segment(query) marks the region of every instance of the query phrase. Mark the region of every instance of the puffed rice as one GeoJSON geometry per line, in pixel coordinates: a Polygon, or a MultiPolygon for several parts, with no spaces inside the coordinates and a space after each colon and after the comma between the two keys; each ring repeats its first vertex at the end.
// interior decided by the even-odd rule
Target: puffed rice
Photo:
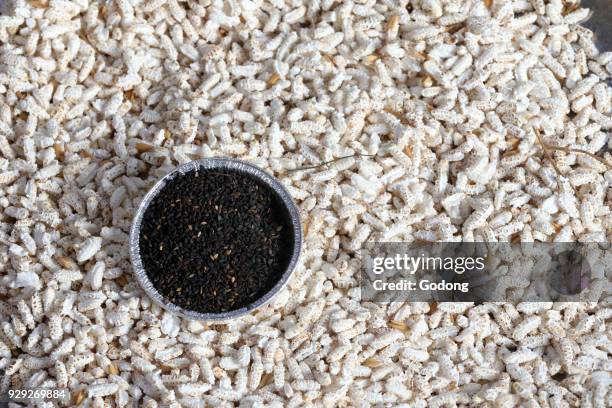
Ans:
{"type": "Polygon", "coordinates": [[[500,1],[462,0],[304,2],[256,1],[37,1],[13,0],[0,20],[0,218],[0,367],[5,372],[0,385],[68,387],[83,406],[230,406],[360,406],[378,405],[425,407],[477,404],[485,406],[608,406],[610,399],[610,336],[605,324],[612,314],[609,297],[599,303],[441,304],[359,304],[357,253],[366,241],[461,240],[514,241],[608,241],[612,228],[609,198],[610,168],[583,151],[610,162],[611,96],[612,52],[600,53],[590,32],[579,25],[590,12],[563,0],[500,1]],[[305,239],[302,260],[287,288],[270,305],[233,323],[208,325],[172,316],[143,295],[132,278],[126,246],[133,213],[151,183],[181,162],[219,155],[238,157],[260,165],[282,180],[302,211],[305,239]]]}

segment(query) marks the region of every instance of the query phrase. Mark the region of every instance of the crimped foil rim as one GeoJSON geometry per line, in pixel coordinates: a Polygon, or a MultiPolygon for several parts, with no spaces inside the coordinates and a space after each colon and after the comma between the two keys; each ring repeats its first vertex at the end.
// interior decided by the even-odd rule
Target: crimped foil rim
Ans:
{"type": "Polygon", "coordinates": [[[221,321],[233,319],[247,314],[267,304],[286,285],[298,262],[302,246],[302,230],[300,220],[299,211],[289,193],[279,180],[269,174],[262,169],[249,163],[235,159],[214,157],[197,160],[182,164],[156,182],[154,186],[149,190],[141,202],[135,214],[130,232],[129,244],[130,256],[134,274],[138,282],[147,295],[163,308],[177,315],[191,319],[206,321],[221,321]],[[263,296],[247,306],[242,308],[226,312],[216,313],[203,313],[183,308],[169,301],[160,294],[148,277],[141,260],[139,244],[141,225],[143,216],[152,200],[167,184],[179,174],[184,174],[198,169],[205,170],[232,170],[248,174],[272,189],[277,194],[289,215],[289,221],[293,230],[294,242],[293,251],[288,265],[278,282],[263,296]]]}

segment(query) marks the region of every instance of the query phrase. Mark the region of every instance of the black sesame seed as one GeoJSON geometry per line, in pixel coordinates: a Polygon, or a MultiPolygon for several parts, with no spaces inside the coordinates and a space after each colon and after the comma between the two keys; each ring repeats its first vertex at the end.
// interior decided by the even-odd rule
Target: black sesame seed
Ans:
{"type": "Polygon", "coordinates": [[[153,199],[143,216],[140,235],[140,255],[147,275],[160,294],[179,306],[202,313],[215,313],[235,310],[247,306],[263,296],[277,283],[288,265],[294,245],[292,231],[287,212],[280,199],[275,192],[246,173],[231,170],[211,171],[201,169],[195,172],[178,175],[163,187],[153,199]]]}

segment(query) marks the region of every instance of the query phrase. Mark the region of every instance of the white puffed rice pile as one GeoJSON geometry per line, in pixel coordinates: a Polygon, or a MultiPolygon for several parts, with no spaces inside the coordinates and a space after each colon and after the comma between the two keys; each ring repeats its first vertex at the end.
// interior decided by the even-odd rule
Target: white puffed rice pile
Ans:
{"type": "Polygon", "coordinates": [[[445,303],[367,304],[359,301],[357,252],[366,240],[608,241],[612,235],[610,154],[611,92],[605,81],[612,72],[612,53],[597,50],[591,32],[578,25],[589,12],[562,0],[310,0],[117,0],[14,0],[0,19],[0,365],[1,387],[69,387],[73,406],[96,407],[310,406],[497,407],[612,407],[612,364],[611,299],[596,303],[445,303]],[[215,155],[241,158],[268,169],[286,184],[302,211],[306,242],[301,263],[287,289],[268,306],[240,320],[210,325],[174,317],[150,302],[131,276],[127,239],[134,209],[153,182],[180,163],[215,155]],[[322,167],[291,171],[348,156],[322,167]]]}

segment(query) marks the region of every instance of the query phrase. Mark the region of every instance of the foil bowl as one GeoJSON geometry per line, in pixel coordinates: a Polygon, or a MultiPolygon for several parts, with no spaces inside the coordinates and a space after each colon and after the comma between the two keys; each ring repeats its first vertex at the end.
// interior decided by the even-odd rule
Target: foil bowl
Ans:
{"type": "Polygon", "coordinates": [[[179,166],[155,183],[142,200],[134,217],[130,233],[129,244],[130,256],[134,275],[139,284],[147,295],[160,306],[171,313],[190,319],[205,321],[224,321],[240,317],[254,311],[271,301],[283,288],[287,283],[297,265],[301,250],[303,239],[299,211],[289,193],[277,179],[258,167],[240,160],[225,158],[207,158],[189,162],[179,166]],[[226,312],[212,313],[204,313],[186,309],[169,301],[159,293],[149,278],[142,262],[139,243],[142,219],[150,204],[159,192],[178,175],[182,175],[196,170],[205,171],[213,170],[237,172],[248,175],[269,188],[275,193],[286,210],[288,216],[286,220],[292,230],[294,241],[293,249],[288,265],[282,274],[278,282],[266,293],[254,302],[245,307],[226,312]]]}

